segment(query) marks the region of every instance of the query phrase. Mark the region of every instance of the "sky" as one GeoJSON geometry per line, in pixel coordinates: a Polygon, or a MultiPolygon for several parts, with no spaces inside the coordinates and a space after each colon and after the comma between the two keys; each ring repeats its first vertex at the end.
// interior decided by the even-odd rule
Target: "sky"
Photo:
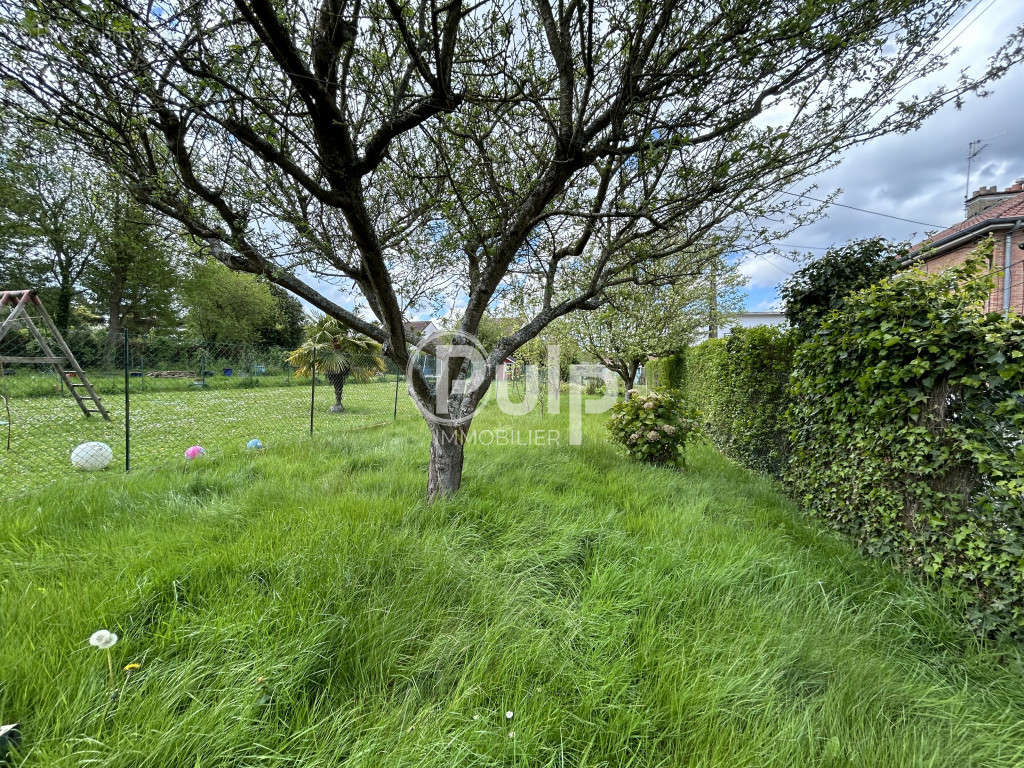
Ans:
{"type": "MultiPolygon", "coordinates": [[[[865,237],[883,236],[895,240],[920,241],[927,233],[962,221],[969,142],[980,139],[986,146],[972,164],[971,192],[983,185],[1004,188],[1024,176],[1024,65],[1019,66],[992,86],[988,98],[969,98],[959,112],[952,104],[935,113],[916,133],[884,137],[846,152],[840,164],[810,181],[818,186],[818,198],[840,189],[837,202],[935,225],[930,227],[837,207],[829,209],[827,216],[794,232],[778,245],[779,253],[746,260],[739,268],[750,278],[746,307],[748,311],[778,310],[777,286],[800,265],[787,256],[794,248],[806,254],[822,254],[826,247],[865,237]]],[[[947,72],[955,74],[961,67],[981,63],[1001,44],[1004,35],[1024,22],[1024,4],[1019,0],[982,0],[970,8],[964,22],[955,30],[957,51],[947,72]]]]}

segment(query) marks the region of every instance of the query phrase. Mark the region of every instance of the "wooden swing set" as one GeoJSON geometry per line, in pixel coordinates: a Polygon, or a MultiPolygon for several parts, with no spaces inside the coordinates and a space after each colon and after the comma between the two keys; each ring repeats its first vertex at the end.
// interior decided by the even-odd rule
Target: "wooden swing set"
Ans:
{"type": "Polygon", "coordinates": [[[87,418],[97,413],[110,422],[110,416],[61,334],[46,311],[35,290],[0,291],[0,318],[4,309],[8,311],[0,324],[0,341],[15,327],[26,327],[39,345],[42,356],[0,356],[0,364],[48,364],[52,366],[58,377],[67,387],[72,396],[87,418]],[[60,354],[54,352],[28,310],[34,306],[45,329],[51,334],[60,354]]]}

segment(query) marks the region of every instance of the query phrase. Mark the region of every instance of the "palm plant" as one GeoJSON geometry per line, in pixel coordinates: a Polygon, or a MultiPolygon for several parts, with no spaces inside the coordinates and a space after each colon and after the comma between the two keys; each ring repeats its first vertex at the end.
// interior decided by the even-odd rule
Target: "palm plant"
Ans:
{"type": "Polygon", "coordinates": [[[369,375],[386,370],[380,345],[369,338],[354,335],[332,318],[322,317],[309,330],[307,340],[298,348],[287,354],[286,361],[296,368],[296,376],[310,376],[314,369],[324,375],[334,388],[335,402],[329,410],[333,413],[340,413],[345,411],[342,401],[345,382],[350,375],[369,375]]]}

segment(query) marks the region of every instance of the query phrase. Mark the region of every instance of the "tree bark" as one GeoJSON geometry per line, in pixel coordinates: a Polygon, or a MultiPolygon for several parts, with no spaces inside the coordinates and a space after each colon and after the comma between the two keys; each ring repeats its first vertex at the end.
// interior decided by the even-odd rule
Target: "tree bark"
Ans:
{"type": "Polygon", "coordinates": [[[622,395],[624,400],[629,400],[631,397],[630,393],[634,386],[637,372],[639,367],[639,363],[621,361],[613,364],[609,362],[603,363],[609,368],[623,381],[624,389],[622,395]]]}
{"type": "Polygon", "coordinates": [[[71,279],[70,273],[62,269],[60,275],[60,280],[54,317],[54,322],[59,331],[63,334],[66,333],[70,324],[71,310],[71,305],[74,292],[74,286],[71,279]]]}
{"type": "Polygon", "coordinates": [[[626,386],[626,399],[630,399],[630,393],[633,389],[635,385],[636,377],[639,367],[639,363],[630,362],[627,366],[627,378],[625,382],[626,386]]]}
{"type": "Polygon", "coordinates": [[[430,458],[428,469],[428,483],[427,494],[428,502],[453,495],[461,486],[464,455],[465,437],[469,424],[458,427],[433,424],[429,425],[431,433],[430,458]]]}

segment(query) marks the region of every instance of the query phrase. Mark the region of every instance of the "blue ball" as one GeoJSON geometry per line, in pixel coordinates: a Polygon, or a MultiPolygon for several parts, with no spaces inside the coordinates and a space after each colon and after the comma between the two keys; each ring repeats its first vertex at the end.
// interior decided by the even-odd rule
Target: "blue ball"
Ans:
{"type": "Polygon", "coordinates": [[[254,438],[247,443],[247,448],[250,450],[262,450],[263,446],[262,442],[258,439],[254,438]]]}

